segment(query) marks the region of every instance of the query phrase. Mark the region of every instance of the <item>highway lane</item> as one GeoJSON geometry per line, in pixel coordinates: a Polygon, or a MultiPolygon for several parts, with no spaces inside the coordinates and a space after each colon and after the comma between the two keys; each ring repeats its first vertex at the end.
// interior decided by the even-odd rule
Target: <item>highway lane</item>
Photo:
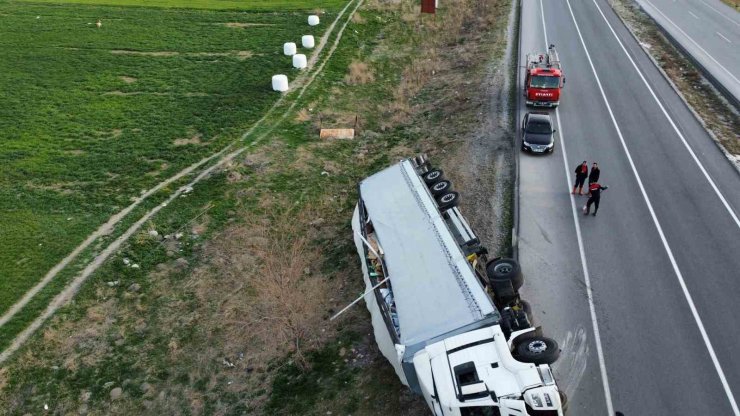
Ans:
{"type": "MultiPolygon", "coordinates": [[[[607,388],[614,407],[627,415],[732,414],[733,387],[740,385],[740,368],[733,358],[733,345],[738,339],[740,309],[733,300],[740,268],[740,230],[734,218],[740,205],[740,177],[617,19],[606,2],[577,1],[571,2],[572,16],[566,0],[550,1],[522,0],[522,53],[546,48],[542,25],[547,27],[547,41],[558,45],[568,80],[560,109],[556,153],[545,157],[520,156],[520,260],[529,280],[522,293],[533,300],[538,319],[561,344],[579,330],[586,339],[579,355],[567,350],[555,369],[572,399],[570,415],[607,414],[607,388]],[[583,159],[600,162],[603,182],[611,186],[602,199],[604,205],[598,217],[573,216],[566,175],[583,159]],[[593,325],[585,290],[587,276],[579,261],[581,247],[586,260],[597,325],[593,325]],[[697,322],[697,314],[716,353],[716,361],[726,377],[726,384],[721,380],[697,322]],[[569,361],[577,355],[585,361],[583,376],[576,381],[566,379],[578,366],[569,361]],[[600,329],[604,367],[600,368],[594,329],[600,329]],[[581,41],[582,37],[602,85],[603,97],[581,41]],[[580,248],[576,236],[576,223],[582,233],[580,248]],[[687,293],[696,305],[696,316],[687,299],[687,293]],[[603,386],[602,370],[607,374],[608,387],[603,386]],[[680,140],[668,117],[687,142],[680,140]],[[653,93],[644,85],[641,72],[653,93]],[[605,22],[613,25],[616,37],[605,22]],[[626,56],[633,58],[639,72],[626,56]],[[540,6],[545,10],[543,23],[540,6]]],[[[578,196],[575,204],[582,205],[586,200],[578,196]]]]}
{"type": "Polygon", "coordinates": [[[687,51],[698,61],[740,101],[740,70],[740,22],[740,14],[732,8],[718,0],[637,0],[643,9],[665,29],[687,51]]]}

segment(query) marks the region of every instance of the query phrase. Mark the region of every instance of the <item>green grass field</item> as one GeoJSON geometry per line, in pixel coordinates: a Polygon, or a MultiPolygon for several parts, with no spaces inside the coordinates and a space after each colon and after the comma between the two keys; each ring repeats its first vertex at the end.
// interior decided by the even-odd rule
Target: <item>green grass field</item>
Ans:
{"type": "Polygon", "coordinates": [[[148,7],[175,8],[212,9],[250,11],[278,11],[283,12],[295,10],[316,10],[337,7],[346,3],[340,0],[323,0],[317,1],[295,0],[220,0],[216,1],[212,0],[58,0],[54,1],[42,0],[21,0],[23,1],[39,3],[70,4],[102,5],[123,6],[148,7]]]}
{"type": "MultiPolygon", "coordinates": [[[[270,75],[283,72],[296,77],[289,58],[282,55],[282,44],[309,33],[319,36],[336,14],[338,1],[311,3],[311,7],[327,6],[323,24],[311,29],[306,23],[306,13],[290,12],[265,13],[77,5],[59,5],[13,2],[0,4],[0,210],[0,313],[5,311],[59,261],[109,217],[127,206],[138,194],[238,138],[279,98],[270,88],[270,75]],[[102,28],[93,24],[101,18],[102,28]]],[[[161,2],[172,6],[262,9],[268,2],[161,2]]],[[[286,8],[302,8],[308,2],[285,2],[286,8]]],[[[119,3],[142,4],[141,0],[119,3]]]]}

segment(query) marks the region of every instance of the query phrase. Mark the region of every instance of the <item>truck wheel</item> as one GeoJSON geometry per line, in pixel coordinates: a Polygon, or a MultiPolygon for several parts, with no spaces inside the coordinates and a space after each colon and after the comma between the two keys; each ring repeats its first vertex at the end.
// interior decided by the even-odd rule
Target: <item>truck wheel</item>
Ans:
{"type": "Polygon", "coordinates": [[[437,197],[437,201],[440,211],[444,211],[451,208],[457,206],[459,199],[459,194],[453,191],[449,191],[437,197]]]}
{"type": "Polygon", "coordinates": [[[524,278],[521,272],[520,266],[516,260],[507,258],[502,258],[489,262],[486,267],[486,270],[489,280],[494,287],[498,284],[510,282],[513,289],[516,291],[524,284],[524,278]]]}
{"type": "Polygon", "coordinates": [[[429,188],[431,192],[435,197],[440,195],[449,191],[452,185],[450,181],[446,180],[442,180],[434,184],[429,188]]]}
{"type": "Polygon", "coordinates": [[[427,186],[430,186],[442,180],[443,180],[443,171],[439,169],[432,169],[424,174],[422,177],[424,181],[427,186]]]}
{"type": "Polygon", "coordinates": [[[523,341],[516,346],[516,351],[518,360],[523,362],[537,364],[537,365],[546,364],[552,364],[559,358],[560,350],[557,342],[549,338],[543,337],[534,337],[523,341]]]}

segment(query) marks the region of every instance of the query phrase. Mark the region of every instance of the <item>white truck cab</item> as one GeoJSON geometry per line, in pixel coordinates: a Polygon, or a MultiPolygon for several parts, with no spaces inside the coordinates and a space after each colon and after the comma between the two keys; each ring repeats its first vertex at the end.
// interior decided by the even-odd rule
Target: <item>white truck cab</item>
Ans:
{"type": "Polygon", "coordinates": [[[352,219],[352,226],[366,286],[365,302],[371,316],[376,342],[381,352],[393,367],[401,382],[424,397],[434,415],[475,416],[563,416],[564,396],[559,391],[549,366],[560,355],[556,341],[540,336],[541,329],[532,327],[529,305],[519,297],[518,290],[524,282],[518,264],[514,259],[487,259],[487,252],[457,207],[459,196],[441,170],[432,168],[423,155],[391,166],[361,181],[358,187],[359,200],[352,219]]]}
{"type": "Polygon", "coordinates": [[[506,339],[499,326],[492,326],[452,337],[427,346],[414,355],[413,361],[423,396],[435,415],[453,416],[494,415],[562,415],[559,392],[549,366],[521,362],[513,358],[506,339]]]}

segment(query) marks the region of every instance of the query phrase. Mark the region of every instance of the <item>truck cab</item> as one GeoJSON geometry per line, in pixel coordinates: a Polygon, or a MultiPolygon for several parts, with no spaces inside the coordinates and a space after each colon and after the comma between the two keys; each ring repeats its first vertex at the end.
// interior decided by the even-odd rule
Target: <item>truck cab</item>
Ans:
{"type": "Polygon", "coordinates": [[[557,52],[554,45],[550,45],[546,54],[527,54],[527,68],[524,85],[526,105],[538,107],[555,107],[559,105],[560,99],[560,94],[565,82],[565,79],[557,52]]]}
{"type": "Polygon", "coordinates": [[[415,354],[413,361],[423,396],[435,415],[471,416],[476,415],[529,415],[534,416],[563,415],[559,392],[549,366],[519,362],[511,355],[510,346],[499,326],[492,326],[452,337],[430,345],[415,354]]]}

